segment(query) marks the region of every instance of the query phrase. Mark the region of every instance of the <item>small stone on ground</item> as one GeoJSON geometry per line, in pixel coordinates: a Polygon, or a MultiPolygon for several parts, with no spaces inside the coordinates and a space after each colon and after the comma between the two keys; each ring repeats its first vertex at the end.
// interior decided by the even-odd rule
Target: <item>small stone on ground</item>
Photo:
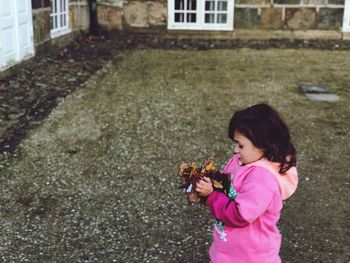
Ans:
{"type": "Polygon", "coordinates": [[[315,101],[325,101],[334,102],[339,101],[340,97],[334,94],[316,94],[308,93],[306,94],[305,94],[308,99],[315,101]]]}

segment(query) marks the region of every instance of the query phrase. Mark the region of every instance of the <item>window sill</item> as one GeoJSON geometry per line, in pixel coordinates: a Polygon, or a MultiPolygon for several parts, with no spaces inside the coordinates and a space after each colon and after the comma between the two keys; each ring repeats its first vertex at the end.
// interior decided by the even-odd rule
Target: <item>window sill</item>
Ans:
{"type": "Polygon", "coordinates": [[[59,37],[63,35],[65,35],[71,32],[71,29],[69,28],[62,28],[58,29],[55,29],[50,31],[50,34],[51,38],[55,38],[59,37]]]}
{"type": "Polygon", "coordinates": [[[233,26],[223,25],[225,26],[217,26],[219,25],[211,26],[206,26],[200,25],[202,26],[181,25],[168,25],[167,29],[170,30],[185,30],[204,31],[233,31],[233,26]]]}

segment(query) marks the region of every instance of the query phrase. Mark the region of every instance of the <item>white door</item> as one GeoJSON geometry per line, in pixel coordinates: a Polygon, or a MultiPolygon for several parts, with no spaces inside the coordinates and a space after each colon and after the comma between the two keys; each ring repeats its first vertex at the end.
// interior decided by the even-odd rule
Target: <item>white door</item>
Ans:
{"type": "Polygon", "coordinates": [[[350,0],[345,0],[344,9],[343,26],[342,28],[343,32],[350,32],[350,0]]]}
{"type": "Polygon", "coordinates": [[[32,15],[31,0],[0,0],[0,70],[8,67],[18,62],[34,55],[33,31],[32,20],[32,15]]]}

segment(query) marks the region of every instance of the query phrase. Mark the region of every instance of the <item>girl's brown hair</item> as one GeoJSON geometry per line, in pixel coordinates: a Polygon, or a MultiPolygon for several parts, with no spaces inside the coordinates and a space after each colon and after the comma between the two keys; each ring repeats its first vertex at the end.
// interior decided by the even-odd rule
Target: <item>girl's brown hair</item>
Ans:
{"type": "Polygon", "coordinates": [[[233,141],[234,132],[238,131],[250,140],[254,146],[264,151],[264,157],[271,161],[280,163],[280,173],[284,173],[291,167],[296,165],[296,150],[292,143],[288,127],[277,112],[269,105],[263,103],[261,104],[257,104],[240,111],[235,112],[230,122],[228,130],[228,135],[233,141]]]}

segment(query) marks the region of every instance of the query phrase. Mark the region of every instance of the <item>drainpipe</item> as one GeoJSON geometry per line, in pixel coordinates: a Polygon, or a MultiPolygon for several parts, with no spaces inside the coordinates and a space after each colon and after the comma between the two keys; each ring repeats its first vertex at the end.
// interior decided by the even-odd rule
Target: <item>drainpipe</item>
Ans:
{"type": "Polygon", "coordinates": [[[97,5],[96,0],[88,0],[89,9],[90,15],[90,34],[97,35],[99,35],[101,32],[98,22],[97,15],[97,5]]]}

